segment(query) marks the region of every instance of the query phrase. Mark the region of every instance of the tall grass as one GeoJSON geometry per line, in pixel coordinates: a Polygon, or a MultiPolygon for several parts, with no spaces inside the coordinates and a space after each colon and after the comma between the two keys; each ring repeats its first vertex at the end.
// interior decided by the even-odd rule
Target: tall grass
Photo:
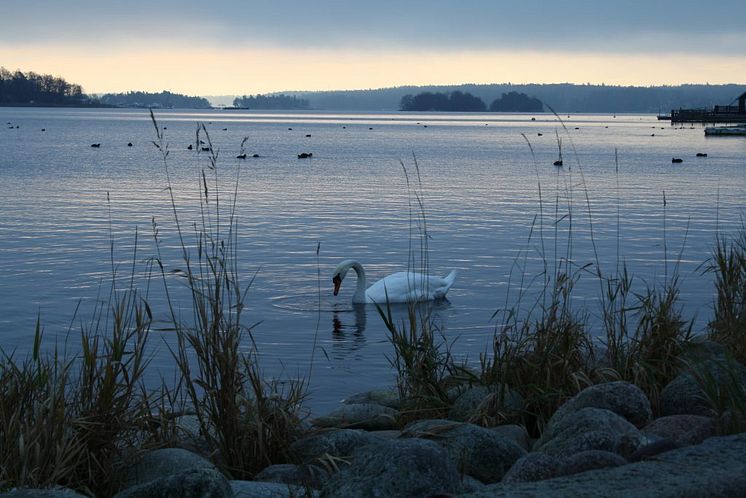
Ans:
{"type": "Polygon", "coordinates": [[[192,304],[192,320],[184,321],[179,318],[172,301],[158,234],[158,227],[154,225],[157,260],[167,293],[172,325],[178,340],[176,349],[172,353],[184,380],[182,385],[187,398],[199,421],[202,435],[216,452],[211,456],[224,472],[235,479],[248,479],[271,463],[281,463],[289,460],[288,447],[298,434],[306,388],[305,379],[291,380],[286,384],[266,380],[260,367],[251,328],[243,322],[244,303],[251,284],[242,285],[237,262],[237,220],[236,205],[241,167],[237,167],[231,195],[225,201],[220,172],[218,153],[205,126],[200,126],[195,134],[196,150],[201,151],[200,141],[207,143],[207,162],[200,169],[199,220],[191,226],[193,241],[188,244],[173,191],[168,162],[168,148],[162,132],[151,112],[157,139],[154,143],[161,154],[182,259],[183,271],[192,304]]]}

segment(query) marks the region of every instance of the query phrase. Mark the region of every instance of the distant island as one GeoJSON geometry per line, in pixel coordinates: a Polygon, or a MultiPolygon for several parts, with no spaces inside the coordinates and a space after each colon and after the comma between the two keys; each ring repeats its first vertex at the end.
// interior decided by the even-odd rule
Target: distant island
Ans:
{"type": "Polygon", "coordinates": [[[124,93],[108,93],[100,96],[99,101],[103,104],[111,106],[141,108],[178,108],[201,109],[210,109],[211,105],[209,101],[202,97],[196,97],[173,93],[168,91],[163,91],[159,93],[152,93],[137,91],[132,91],[124,93]]]}
{"type": "Polygon", "coordinates": [[[309,101],[292,95],[279,94],[277,95],[264,95],[258,94],[255,96],[246,96],[238,97],[233,100],[234,107],[248,109],[286,110],[299,109],[309,109],[309,101]]]}
{"type": "MultiPolygon", "coordinates": [[[[483,100],[467,92],[455,91],[448,93],[423,92],[416,95],[407,94],[401,98],[399,106],[400,111],[421,111],[456,112],[483,112],[488,109],[483,100]]],[[[489,107],[489,111],[494,112],[543,112],[543,105],[541,101],[524,93],[511,92],[502,94],[500,98],[494,100],[489,107]]]]}
{"type": "Polygon", "coordinates": [[[25,73],[20,71],[11,72],[4,67],[0,67],[0,105],[7,106],[94,106],[99,105],[97,101],[84,94],[81,85],[68,82],[62,78],[47,74],[39,74],[32,72],[25,73]]]}
{"type": "Polygon", "coordinates": [[[406,95],[401,98],[399,109],[403,111],[429,111],[452,112],[482,112],[486,111],[486,105],[482,100],[469,93],[464,93],[459,91],[455,91],[450,93],[437,93],[425,92],[414,95],[406,95]]]}

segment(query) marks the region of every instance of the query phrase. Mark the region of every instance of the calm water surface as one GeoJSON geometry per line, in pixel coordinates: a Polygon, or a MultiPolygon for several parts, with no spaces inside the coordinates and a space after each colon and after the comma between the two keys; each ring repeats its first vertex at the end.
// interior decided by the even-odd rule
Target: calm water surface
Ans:
{"type": "MultiPolygon", "coordinates": [[[[732,233],[742,222],[746,189],[746,138],[705,138],[701,127],[676,128],[647,115],[573,115],[560,121],[549,115],[501,115],[303,113],[159,111],[156,115],[170,146],[169,166],[182,222],[197,221],[198,174],[207,164],[206,155],[186,150],[199,123],[204,123],[220,155],[219,171],[228,195],[238,163],[242,167],[238,195],[240,270],[245,283],[256,275],[248,297],[247,323],[258,323],[254,332],[268,375],[306,375],[316,341],[309,407],[323,413],[351,393],[392,383],[387,335],[376,309],[351,307],[354,275],[345,280],[339,298],[331,295],[331,271],[341,259],[356,258],[364,264],[371,281],[407,268],[410,243],[410,200],[402,161],[414,179],[414,154],[420,167],[429,233],[429,271],[443,275],[455,267],[460,273],[447,302],[436,305],[436,314],[456,354],[474,359],[487,347],[496,323],[490,317],[518,292],[522,276],[529,297],[538,293],[538,285],[529,285],[547,259],[552,265],[572,241],[571,259],[579,267],[595,261],[592,232],[603,271],[610,272],[625,261],[641,287],[661,281],[678,267],[685,313],[702,329],[710,314],[713,296],[712,278],[701,271],[717,232],[732,233]],[[564,168],[551,166],[558,154],[556,131],[563,142],[564,168]],[[262,156],[241,161],[234,159],[245,136],[247,153],[262,156]],[[297,160],[298,152],[313,152],[312,160],[297,160]],[[673,156],[684,158],[683,164],[670,164],[673,156]]],[[[48,348],[87,322],[97,300],[106,295],[112,272],[110,251],[112,240],[119,276],[131,271],[136,229],[139,237],[135,263],[142,288],[147,283],[140,273],[154,252],[151,219],[158,224],[168,270],[180,267],[163,165],[152,142],[155,136],[147,111],[0,108],[0,275],[0,344],[6,350],[28,351],[38,313],[44,323],[48,348]]],[[[168,345],[174,336],[166,330],[162,283],[155,278],[147,289],[157,320],[148,379],[174,376],[168,345]]],[[[575,304],[597,315],[598,281],[587,275],[578,283],[575,304]]],[[[179,305],[189,317],[182,285],[173,277],[179,305]]]]}

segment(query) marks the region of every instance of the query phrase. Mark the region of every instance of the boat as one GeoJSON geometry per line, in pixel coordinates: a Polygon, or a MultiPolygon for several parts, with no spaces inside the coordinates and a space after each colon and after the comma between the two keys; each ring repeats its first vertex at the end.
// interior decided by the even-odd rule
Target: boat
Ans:
{"type": "Polygon", "coordinates": [[[703,130],[706,136],[746,136],[746,125],[737,125],[735,126],[723,126],[707,127],[703,130]]]}

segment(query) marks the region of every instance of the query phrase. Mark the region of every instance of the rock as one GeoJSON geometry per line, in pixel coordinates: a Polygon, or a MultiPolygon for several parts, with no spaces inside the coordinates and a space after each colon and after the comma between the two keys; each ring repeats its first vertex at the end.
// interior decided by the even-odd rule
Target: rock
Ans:
{"type": "Polygon", "coordinates": [[[585,389],[563,404],[555,413],[550,420],[549,425],[556,424],[566,416],[583,408],[590,407],[608,410],[621,416],[637,427],[642,427],[652,419],[652,412],[650,403],[643,391],[636,386],[626,381],[617,381],[593,385],[585,389]]]}
{"type": "Polygon", "coordinates": [[[295,485],[302,487],[306,486],[319,489],[330,478],[329,474],[324,468],[314,465],[275,464],[265,468],[254,477],[254,481],[271,482],[295,485]]]}
{"type": "Polygon", "coordinates": [[[509,483],[530,482],[549,479],[559,475],[561,465],[559,460],[549,455],[539,452],[533,452],[525,455],[515,462],[502,479],[501,483],[509,483]]]}
{"type": "Polygon", "coordinates": [[[489,428],[494,432],[504,437],[506,437],[512,440],[526,451],[529,451],[531,446],[531,441],[527,430],[522,426],[514,424],[508,424],[489,428]]]}
{"type": "Polygon", "coordinates": [[[717,384],[721,389],[725,383],[732,383],[734,380],[742,385],[746,383],[746,367],[738,363],[718,360],[708,360],[697,364],[693,367],[696,371],[684,372],[675,378],[661,390],[660,403],[660,411],[663,416],[683,414],[699,415],[708,417],[716,415],[712,407],[707,401],[707,397],[701,386],[700,382],[717,384]]]}
{"type": "Polygon", "coordinates": [[[194,469],[179,473],[168,475],[126,488],[115,495],[114,498],[230,498],[234,495],[227,480],[219,471],[208,469],[194,469]]]}
{"type": "Polygon", "coordinates": [[[310,462],[317,458],[327,455],[335,457],[345,457],[351,455],[357,447],[377,442],[380,442],[383,438],[364,431],[347,429],[327,430],[299,440],[291,444],[290,451],[298,457],[302,462],[310,462]]]}
{"type": "Polygon", "coordinates": [[[458,496],[460,498],[497,498],[539,496],[593,498],[597,497],[620,498],[643,496],[647,498],[712,497],[746,496],[746,440],[746,433],[734,436],[710,438],[701,444],[671,451],[660,455],[653,460],[643,461],[622,466],[589,471],[538,482],[489,485],[479,491],[458,496]]]}
{"type": "Polygon", "coordinates": [[[386,497],[391,498],[429,498],[437,494],[458,493],[461,489],[459,472],[446,451],[434,442],[420,439],[400,439],[384,441],[360,448],[355,452],[353,462],[350,466],[343,469],[326,484],[320,496],[328,498],[386,497]]]}
{"type": "Polygon", "coordinates": [[[468,475],[463,475],[461,483],[461,492],[466,493],[477,491],[484,488],[486,485],[477,479],[473,477],[468,475]]]}
{"type": "MultiPolygon", "coordinates": [[[[306,489],[302,487],[272,482],[263,482],[234,480],[229,482],[234,498],[307,498],[310,496],[306,493],[306,489]]],[[[310,492],[311,497],[319,496],[316,490],[310,492]]]]}
{"type": "Polygon", "coordinates": [[[5,498],[83,498],[86,496],[78,493],[68,488],[50,488],[46,489],[30,488],[13,489],[12,491],[0,492],[0,497],[5,498]]]}
{"type": "MultiPolygon", "coordinates": [[[[429,432],[420,432],[420,437],[431,439],[446,449],[461,471],[486,483],[498,482],[509,468],[521,457],[525,454],[524,450],[510,438],[501,435],[489,429],[470,424],[458,424],[447,427],[438,433],[431,427],[429,432]]],[[[409,433],[418,434],[417,426],[409,427],[409,433]]]]}
{"type": "Polygon", "coordinates": [[[320,427],[356,428],[370,430],[377,430],[396,429],[398,426],[399,411],[378,404],[368,403],[357,403],[344,405],[325,416],[317,418],[311,421],[313,425],[320,427]]]}
{"type": "Polygon", "coordinates": [[[570,475],[597,469],[609,467],[615,467],[627,464],[627,461],[618,454],[606,451],[598,450],[590,450],[577,453],[564,460],[560,466],[559,475],[570,475]]]}
{"type": "Polygon", "coordinates": [[[542,436],[534,446],[534,451],[541,451],[550,455],[566,457],[579,452],[589,450],[601,450],[617,452],[623,436],[639,440],[639,444],[643,444],[642,434],[627,420],[613,412],[603,409],[588,407],[567,414],[554,423],[550,423],[542,436]]]}
{"type": "Polygon", "coordinates": [[[402,431],[398,430],[378,430],[376,431],[369,431],[370,434],[379,437],[383,439],[395,439],[401,436],[402,431]]]}
{"type": "Polygon", "coordinates": [[[712,418],[694,415],[672,415],[664,417],[658,418],[646,426],[643,430],[644,434],[670,440],[681,446],[697,444],[710,437],[715,436],[717,431],[715,422],[712,418]]]}
{"type": "Polygon", "coordinates": [[[147,452],[138,456],[131,465],[125,465],[123,472],[123,489],[135,485],[139,485],[168,476],[178,474],[192,470],[218,470],[211,462],[192,452],[179,448],[165,448],[147,452]]]}
{"type": "Polygon", "coordinates": [[[448,415],[448,419],[459,421],[471,421],[484,415],[493,417],[500,412],[508,415],[517,413],[523,410],[523,398],[516,392],[506,387],[486,386],[476,386],[467,389],[457,397],[448,415]]]}
{"type": "Polygon", "coordinates": [[[661,439],[652,442],[641,447],[636,451],[627,457],[628,462],[636,462],[649,459],[661,454],[682,447],[669,439],[661,439]]]}
{"type": "Polygon", "coordinates": [[[444,419],[425,419],[410,423],[401,431],[401,437],[416,438],[432,438],[440,435],[464,424],[462,423],[444,419]]]}
{"type": "Polygon", "coordinates": [[[355,394],[347,398],[342,402],[345,404],[359,404],[370,403],[384,406],[395,409],[400,409],[402,403],[397,392],[389,390],[373,390],[355,394]]]}

